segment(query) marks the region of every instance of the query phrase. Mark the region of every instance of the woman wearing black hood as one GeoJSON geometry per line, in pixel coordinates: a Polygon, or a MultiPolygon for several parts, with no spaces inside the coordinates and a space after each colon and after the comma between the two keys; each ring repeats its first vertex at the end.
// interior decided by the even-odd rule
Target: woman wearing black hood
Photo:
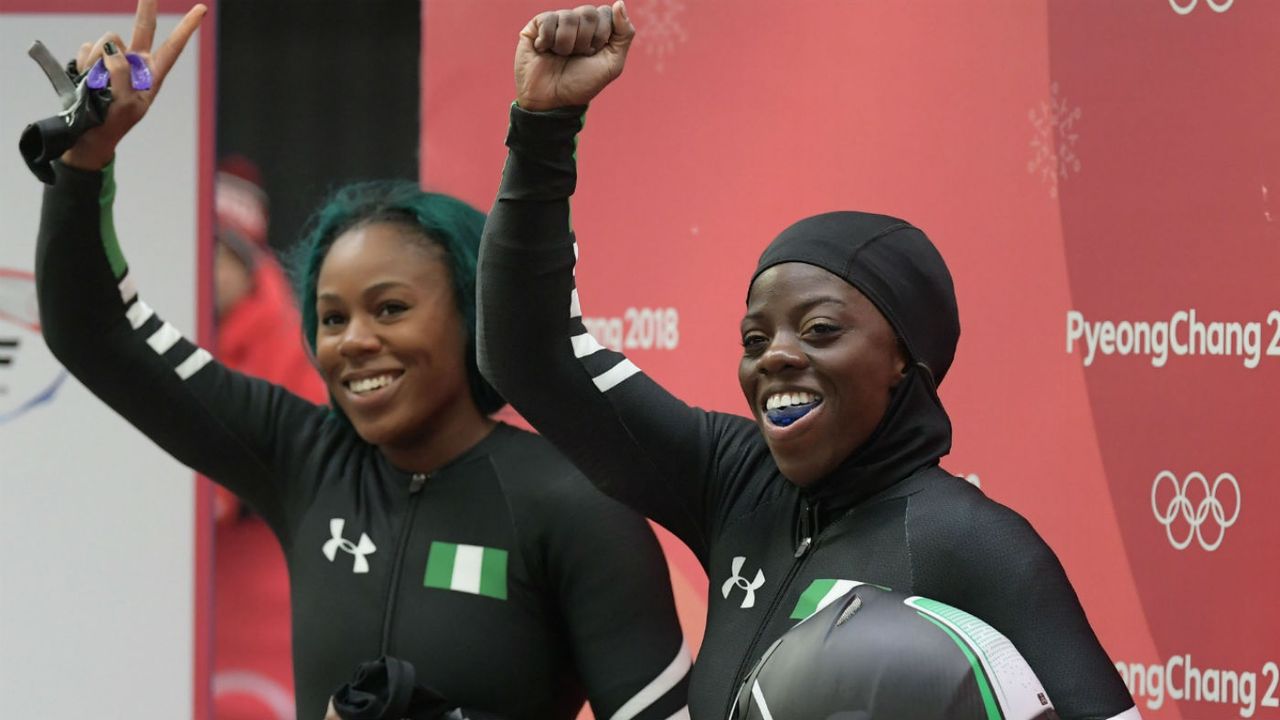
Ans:
{"type": "Polygon", "coordinates": [[[689,692],[694,718],[725,718],[741,680],[769,645],[847,581],[869,582],[939,600],[981,617],[1011,640],[1036,672],[1063,718],[1137,718],[1133,701],[1091,629],[1058,559],[1023,518],[938,466],[950,447],[952,426],[936,392],[952,361],[960,330],[954,292],[946,265],[926,235],[903,220],[865,213],[837,212],[800,220],[766,248],[748,291],[739,379],[755,420],[694,409],[665,391],[620,354],[601,347],[585,330],[574,284],[577,248],[570,224],[568,199],[575,189],[575,141],[587,103],[620,73],[634,32],[621,1],[613,6],[539,14],[522,31],[516,55],[517,104],[512,108],[504,179],[487,225],[480,260],[480,364],[487,377],[524,416],[606,491],[669,528],[693,550],[711,578],[707,628],[689,692]]]}

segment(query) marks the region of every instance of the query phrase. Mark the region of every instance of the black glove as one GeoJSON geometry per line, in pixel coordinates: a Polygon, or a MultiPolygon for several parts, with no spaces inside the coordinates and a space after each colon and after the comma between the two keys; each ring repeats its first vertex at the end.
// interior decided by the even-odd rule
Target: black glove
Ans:
{"type": "Polygon", "coordinates": [[[443,720],[458,706],[449,702],[432,689],[415,682],[415,670],[411,663],[384,655],[377,660],[360,664],[356,669],[353,679],[340,687],[333,695],[333,707],[342,720],[443,720]]]}
{"type": "Polygon", "coordinates": [[[109,88],[93,89],[86,84],[87,74],[76,74],[74,61],[70,62],[60,72],[43,46],[37,42],[31,53],[44,70],[63,100],[66,109],[56,115],[26,126],[20,138],[19,149],[29,168],[45,184],[54,184],[54,176],[51,163],[74,145],[84,132],[103,123],[112,97],[109,88]],[[65,73],[67,81],[55,76],[65,73]],[[74,101],[70,87],[74,85],[74,101]]]}

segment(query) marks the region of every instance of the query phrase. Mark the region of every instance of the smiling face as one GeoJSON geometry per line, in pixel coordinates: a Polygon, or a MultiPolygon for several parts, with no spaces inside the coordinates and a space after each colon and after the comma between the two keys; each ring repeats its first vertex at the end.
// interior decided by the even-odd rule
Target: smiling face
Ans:
{"type": "Polygon", "coordinates": [[[866,296],[839,277],[814,265],[792,262],[772,266],[756,278],[749,293],[747,312],[742,322],[743,355],[739,367],[740,385],[781,473],[797,486],[806,487],[826,476],[866,441],[888,409],[892,390],[902,378],[906,362],[890,324],[866,296]]]}
{"type": "Polygon", "coordinates": [[[458,427],[470,427],[483,419],[469,393],[465,349],[466,335],[456,303],[449,270],[438,247],[425,245],[423,238],[407,225],[382,222],[358,226],[340,235],[331,246],[317,275],[316,361],[332,395],[365,441],[402,456],[416,451],[458,427]]]}

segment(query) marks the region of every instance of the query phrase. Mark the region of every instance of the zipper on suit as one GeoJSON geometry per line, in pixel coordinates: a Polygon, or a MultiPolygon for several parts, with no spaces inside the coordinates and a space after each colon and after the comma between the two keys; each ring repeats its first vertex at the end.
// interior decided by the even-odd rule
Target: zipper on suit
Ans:
{"type": "Polygon", "coordinates": [[[806,562],[812,548],[820,537],[818,526],[818,505],[810,503],[807,498],[802,497],[799,518],[799,534],[793,555],[795,560],[784,577],[752,639],[743,657],[735,674],[728,706],[723,716],[729,717],[743,681],[749,669],[749,662],[762,636],[767,628],[792,581],[806,562]]]}
{"type": "Polygon", "coordinates": [[[807,499],[802,499],[802,505],[799,520],[800,533],[794,555],[794,559],[801,559],[811,547],[813,542],[813,536],[818,528],[817,513],[818,509],[816,504],[810,504],[807,499]]]}
{"type": "Polygon", "coordinates": [[[394,609],[402,572],[403,557],[416,515],[416,510],[421,490],[427,480],[432,478],[435,473],[413,473],[408,489],[409,498],[408,513],[402,529],[393,560],[393,567],[386,601],[380,655],[388,655],[390,648],[390,636],[394,615],[394,609]]]}

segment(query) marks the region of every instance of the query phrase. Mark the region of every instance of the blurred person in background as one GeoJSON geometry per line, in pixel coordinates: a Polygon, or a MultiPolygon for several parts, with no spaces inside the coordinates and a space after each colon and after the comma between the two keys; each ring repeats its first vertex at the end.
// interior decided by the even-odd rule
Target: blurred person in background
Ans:
{"type": "MultiPolygon", "coordinates": [[[[215,653],[213,687],[216,720],[287,720],[294,717],[288,571],[278,542],[263,518],[249,510],[223,485],[214,485],[216,524],[215,553],[215,653]]],[[[286,275],[267,243],[269,205],[256,165],[240,155],[222,159],[215,181],[214,289],[215,293],[216,356],[227,368],[270,381],[315,404],[326,403],[326,387],[305,352],[298,313],[286,275]]]]}

